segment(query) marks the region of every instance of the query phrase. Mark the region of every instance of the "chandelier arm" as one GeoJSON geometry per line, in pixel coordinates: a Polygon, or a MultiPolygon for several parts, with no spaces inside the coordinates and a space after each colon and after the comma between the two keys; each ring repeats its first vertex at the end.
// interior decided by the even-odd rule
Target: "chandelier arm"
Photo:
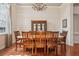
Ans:
{"type": "Polygon", "coordinates": [[[39,11],[43,11],[46,7],[47,9],[46,4],[41,3],[40,3],[33,4],[33,8],[32,6],[33,9],[39,11]]]}

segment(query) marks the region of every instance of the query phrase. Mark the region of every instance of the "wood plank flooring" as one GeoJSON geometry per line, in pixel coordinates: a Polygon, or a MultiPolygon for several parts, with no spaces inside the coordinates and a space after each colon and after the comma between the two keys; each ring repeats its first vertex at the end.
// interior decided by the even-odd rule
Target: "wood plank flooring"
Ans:
{"type": "MultiPolygon", "coordinates": [[[[15,45],[11,45],[13,46],[2,50],[0,50],[0,56],[55,56],[54,54],[45,54],[41,53],[35,54],[32,55],[31,52],[27,51],[25,52],[24,53],[22,48],[18,48],[18,51],[15,50],[15,45]]],[[[77,44],[73,45],[75,46],[67,46],[67,50],[65,54],[64,51],[64,49],[61,53],[59,49],[58,53],[58,56],[79,56],[79,45],[77,44]]]]}

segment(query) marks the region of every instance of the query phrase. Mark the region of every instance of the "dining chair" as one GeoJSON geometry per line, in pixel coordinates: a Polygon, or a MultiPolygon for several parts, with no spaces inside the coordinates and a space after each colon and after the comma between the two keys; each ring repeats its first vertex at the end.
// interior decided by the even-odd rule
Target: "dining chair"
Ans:
{"type": "Polygon", "coordinates": [[[67,31],[63,31],[63,32],[59,34],[64,37],[61,39],[60,37],[58,44],[59,46],[60,44],[61,52],[64,51],[66,52],[66,40],[68,31],[67,33],[67,31]],[[63,50],[63,48],[64,48],[64,49],[63,50]]]}
{"type": "Polygon", "coordinates": [[[36,49],[39,48],[43,48],[45,54],[46,52],[46,43],[45,32],[36,31],[38,32],[36,32],[35,43],[35,54],[36,54],[38,50],[36,49]]]}
{"type": "MultiPolygon", "coordinates": [[[[35,37],[36,31],[29,31],[34,42],[35,42],[35,37]]],[[[29,34],[29,36],[30,36],[30,35],[29,34]]]]}
{"type": "Polygon", "coordinates": [[[33,55],[34,44],[32,36],[32,33],[30,32],[21,32],[26,35],[24,36],[26,37],[23,41],[24,50],[25,52],[26,48],[31,48],[32,49],[32,53],[33,55]]]}
{"type": "Polygon", "coordinates": [[[48,55],[50,50],[48,49],[53,49],[54,50],[53,52],[56,56],[58,54],[58,50],[57,45],[58,36],[59,32],[53,32],[55,31],[51,32],[53,31],[48,31],[46,32],[47,44],[47,53],[48,55]]]}
{"type": "Polygon", "coordinates": [[[44,46],[44,53],[46,53],[46,31],[40,32],[41,34],[40,38],[41,36],[41,42],[44,46]]]}
{"type": "Polygon", "coordinates": [[[28,40],[28,32],[24,31],[22,31],[23,42],[26,42],[24,41],[28,40]]]}
{"type": "Polygon", "coordinates": [[[20,31],[14,31],[14,33],[16,41],[16,52],[17,50],[18,44],[21,48],[21,46],[23,43],[21,39],[22,37],[20,33],[20,31]]]}

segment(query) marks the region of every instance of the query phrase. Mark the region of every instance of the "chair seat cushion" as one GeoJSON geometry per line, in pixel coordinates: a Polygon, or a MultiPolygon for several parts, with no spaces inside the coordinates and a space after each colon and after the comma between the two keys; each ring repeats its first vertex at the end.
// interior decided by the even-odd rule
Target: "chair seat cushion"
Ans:
{"type": "Polygon", "coordinates": [[[21,36],[17,36],[18,39],[23,37],[21,36]]]}
{"type": "Polygon", "coordinates": [[[18,40],[17,43],[22,43],[22,41],[20,40],[18,40]]]}

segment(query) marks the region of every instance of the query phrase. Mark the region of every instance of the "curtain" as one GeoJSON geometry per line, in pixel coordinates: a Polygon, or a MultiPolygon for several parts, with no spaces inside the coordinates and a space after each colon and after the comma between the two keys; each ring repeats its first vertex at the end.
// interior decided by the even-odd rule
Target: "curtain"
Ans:
{"type": "Polygon", "coordinates": [[[5,29],[5,30],[6,31],[2,32],[5,36],[5,47],[8,47],[12,45],[12,38],[11,38],[12,36],[11,32],[12,34],[11,25],[11,14],[10,10],[11,12],[10,7],[11,5],[7,3],[0,3],[0,21],[3,21],[0,26],[1,28],[1,26],[6,28],[5,29]]]}
{"type": "Polygon", "coordinates": [[[9,4],[7,4],[7,6],[8,12],[7,10],[8,16],[7,14],[8,20],[8,41],[7,44],[8,42],[7,47],[12,46],[12,28],[11,15],[11,5],[9,4]]]}

